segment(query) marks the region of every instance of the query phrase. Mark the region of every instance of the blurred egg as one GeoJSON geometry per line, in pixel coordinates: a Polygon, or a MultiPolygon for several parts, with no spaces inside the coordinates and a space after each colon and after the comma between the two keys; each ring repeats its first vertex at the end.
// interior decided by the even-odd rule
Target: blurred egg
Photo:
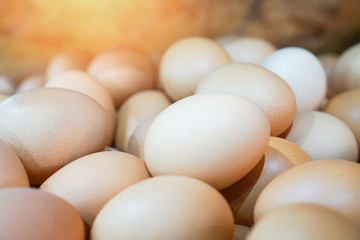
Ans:
{"type": "Polygon", "coordinates": [[[304,150],[294,143],[288,140],[278,137],[270,137],[269,142],[269,146],[274,148],[283,154],[291,161],[294,166],[313,160],[311,158],[304,150]]]}
{"type": "Polygon", "coordinates": [[[125,151],[127,148],[129,140],[133,132],[139,123],[146,117],[154,112],[158,112],[165,108],[171,104],[170,100],[167,97],[162,91],[156,90],[145,90],[134,94],[127,99],[120,108],[117,113],[116,127],[115,140],[115,146],[119,149],[125,151]]]}
{"type": "Polygon", "coordinates": [[[318,108],[326,94],[327,82],[325,70],[321,63],[315,55],[309,51],[305,49],[297,47],[286,47],[275,51],[266,58],[264,60],[261,64],[264,67],[278,75],[289,84],[295,95],[297,107],[297,111],[313,110],[318,108]]]}
{"type": "Polygon", "coordinates": [[[296,144],[309,154],[309,155],[313,160],[326,159],[343,159],[353,161],[357,161],[358,155],[358,149],[356,139],[350,128],[340,119],[330,114],[317,111],[306,111],[297,113],[291,128],[286,137],[286,139],[296,144]]]}
{"type": "Polygon", "coordinates": [[[177,41],[168,47],[164,54],[163,54],[159,68],[159,74],[161,83],[163,88],[166,93],[172,100],[176,101],[188,96],[193,95],[200,80],[212,70],[226,63],[231,62],[231,59],[222,46],[215,41],[211,39],[203,37],[188,37],[177,41]]]}
{"type": "Polygon", "coordinates": [[[38,74],[33,74],[28,76],[22,80],[19,84],[16,89],[16,92],[21,92],[29,90],[31,90],[42,87],[45,83],[46,81],[44,75],[41,73],[36,73],[38,74]]]}
{"type": "Polygon", "coordinates": [[[131,95],[139,91],[152,88],[155,86],[155,70],[152,61],[145,55],[132,49],[124,48],[114,50],[101,52],[92,59],[87,69],[88,73],[99,80],[110,92],[117,109],[131,95]]]}
{"type": "Polygon", "coordinates": [[[247,175],[231,186],[221,191],[221,192],[229,203],[235,218],[235,223],[247,226],[252,226],[254,221],[253,218],[253,214],[256,201],[261,192],[272,179],[285,170],[293,166],[293,163],[283,154],[275,148],[268,146],[263,158],[247,175]]]}
{"type": "Polygon", "coordinates": [[[359,88],[360,86],[360,43],[357,43],[346,50],[339,56],[338,60],[333,67],[331,73],[330,72],[328,91],[330,96],[333,96],[344,91],[352,89],[359,88]]]}
{"type": "Polygon", "coordinates": [[[282,206],[297,203],[308,203],[317,204],[328,207],[332,209],[340,212],[351,219],[357,226],[360,231],[360,207],[359,203],[360,195],[359,187],[360,177],[360,165],[351,161],[334,159],[307,162],[289,169],[283,172],[272,180],[261,193],[256,203],[254,213],[255,224],[273,210],[282,206]]]}
{"type": "Polygon", "coordinates": [[[29,181],[25,170],[23,165],[21,161],[8,144],[1,140],[0,141],[0,167],[1,165],[0,172],[0,188],[17,187],[29,187],[29,181]]]}
{"type": "Polygon", "coordinates": [[[246,98],[232,94],[220,93],[194,95],[177,101],[162,111],[152,123],[146,136],[144,154],[147,167],[153,176],[170,174],[190,176],[205,181],[219,190],[227,187],[234,183],[247,174],[260,160],[266,150],[270,134],[270,125],[265,113],[254,103],[246,98]]]}
{"type": "Polygon", "coordinates": [[[47,80],[54,77],[60,73],[67,71],[74,70],[79,70],[84,71],[89,62],[90,58],[89,54],[81,51],[75,50],[69,50],[60,53],[54,56],[50,61],[45,72],[45,77],[47,80]]]}
{"type": "Polygon", "coordinates": [[[242,62],[255,64],[259,64],[269,55],[276,50],[276,47],[269,41],[265,39],[261,38],[254,37],[236,36],[229,37],[223,36],[216,39],[218,43],[222,45],[231,58],[233,62],[242,62]],[[226,37],[228,39],[222,39],[226,37]]]}
{"type": "Polygon", "coordinates": [[[251,230],[246,240],[328,240],[354,240],[359,239],[356,230],[350,221],[344,216],[338,212],[322,206],[311,204],[291,204],[293,205],[283,206],[272,211],[261,219],[251,230]]]}
{"type": "Polygon", "coordinates": [[[113,151],[105,151],[87,155],[68,164],[56,172],[45,181],[40,187],[40,189],[54,194],[64,199],[74,206],[87,224],[91,226],[96,216],[102,207],[113,197],[127,187],[133,184],[149,177],[144,162],[138,158],[132,155],[126,153],[113,151]]]}
{"type": "Polygon", "coordinates": [[[15,94],[3,101],[0,105],[0,139],[9,144],[21,160],[26,170],[31,184],[40,184],[53,173],[68,163],[87,154],[103,150],[109,137],[110,131],[109,121],[103,108],[93,99],[79,92],[65,89],[55,88],[40,88],[33,90],[27,91],[15,94]]]}
{"type": "MultiPolygon", "coordinates": [[[[340,119],[347,124],[347,125],[352,131],[357,141],[358,146],[358,150],[360,150],[360,88],[356,88],[358,89],[349,90],[341,93],[331,98],[323,110],[325,112],[333,115],[340,119]]],[[[360,161],[360,154],[358,154],[358,161],[360,161]]]]}
{"type": "Polygon", "coordinates": [[[234,225],[231,211],[227,203],[218,191],[207,184],[201,181],[192,178],[181,176],[161,176],[147,179],[133,185],[127,188],[118,194],[107,203],[97,216],[93,225],[91,232],[91,239],[94,240],[104,239],[109,240],[121,239],[142,240],[166,240],[170,239],[175,240],[232,240],[234,232],[234,225]]]}
{"type": "Polygon", "coordinates": [[[212,71],[200,81],[196,90],[196,94],[225,92],[226,93],[232,93],[246,97],[253,101],[262,108],[269,118],[271,130],[271,136],[278,136],[290,126],[294,118],[296,111],[296,106],[295,97],[293,92],[287,83],[275,74],[265,68],[253,64],[243,63],[229,63],[221,66],[212,71]]]}
{"type": "Polygon", "coordinates": [[[250,230],[250,228],[249,227],[236,224],[234,226],[234,235],[233,240],[245,240],[246,237],[250,230]]]}
{"type": "Polygon", "coordinates": [[[159,112],[155,112],[151,114],[140,122],[135,129],[132,134],[129,140],[129,142],[126,151],[127,152],[139,157],[144,160],[144,152],[145,138],[146,140],[147,133],[152,123],[157,116],[160,112],[159,110],[159,112]]]}
{"type": "Polygon", "coordinates": [[[1,72],[0,74],[0,93],[6,95],[12,95],[15,91],[15,86],[11,79],[11,78],[8,77],[4,75],[1,75],[1,72]]]}
{"type": "Polygon", "coordinates": [[[108,117],[111,128],[110,131],[111,133],[108,140],[108,145],[111,145],[113,138],[115,126],[115,107],[112,98],[108,89],[103,86],[99,81],[92,77],[88,74],[82,71],[76,70],[69,71],[65,71],[56,75],[55,77],[49,78],[44,87],[61,88],[68,89],[80,92],[92,98],[98,102],[104,109],[108,117]]]}
{"type": "Polygon", "coordinates": [[[43,240],[47,239],[56,240],[84,240],[85,236],[84,227],[79,213],[67,202],[59,197],[49,193],[34,189],[24,188],[8,188],[0,190],[0,207],[1,211],[0,218],[0,233],[1,239],[12,240],[43,240]]]}

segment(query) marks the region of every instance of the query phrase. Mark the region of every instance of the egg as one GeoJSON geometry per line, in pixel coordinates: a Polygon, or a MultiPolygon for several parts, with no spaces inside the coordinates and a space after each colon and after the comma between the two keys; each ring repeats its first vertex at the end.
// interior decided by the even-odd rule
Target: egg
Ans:
{"type": "Polygon", "coordinates": [[[0,93],[0,103],[8,97],[8,95],[0,93]]]}
{"type": "Polygon", "coordinates": [[[93,99],[81,93],[71,90],[56,88],[41,88],[33,90],[27,91],[15,94],[3,101],[0,105],[0,138],[8,144],[15,152],[21,160],[25,168],[32,185],[40,184],[56,171],[68,163],[78,158],[87,154],[103,150],[105,148],[110,132],[110,128],[109,121],[103,108],[93,99]]]}
{"type": "Polygon", "coordinates": [[[122,103],[131,95],[139,91],[153,88],[155,85],[155,70],[152,61],[145,55],[140,52],[133,49],[123,47],[117,49],[104,51],[97,54],[91,61],[87,68],[87,72],[104,84],[106,88],[110,91],[112,97],[116,108],[119,108],[122,103]]]}
{"type": "Polygon", "coordinates": [[[330,96],[333,96],[344,91],[352,89],[359,88],[360,86],[360,71],[359,67],[360,61],[360,43],[358,43],[353,45],[341,53],[338,60],[333,67],[330,73],[329,82],[329,89],[328,91],[330,96]]]}
{"type": "MultiPolygon", "coordinates": [[[[355,136],[356,140],[357,140],[358,150],[360,150],[360,92],[360,88],[351,90],[345,91],[331,98],[327,104],[323,109],[324,112],[331,114],[345,122],[352,131],[355,136]]],[[[358,161],[360,161],[360,154],[358,154],[358,161]]]]}
{"type": "Polygon", "coordinates": [[[268,147],[261,161],[244,177],[234,184],[223,190],[221,192],[229,203],[235,218],[235,223],[247,226],[252,226],[253,222],[253,214],[256,201],[261,192],[270,181],[280,173],[293,166],[292,162],[283,154],[273,147],[268,146],[268,147]]]}
{"type": "Polygon", "coordinates": [[[188,37],[179,40],[170,45],[163,54],[159,67],[159,77],[163,88],[166,93],[172,100],[176,101],[194,94],[197,86],[202,77],[209,73],[212,70],[226,63],[231,62],[231,59],[222,46],[212,39],[203,37],[188,37]]]}
{"type": "Polygon", "coordinates": [[[231,58],[233,62],[243,62],[255,64],[260,64],[265,58],[276,50],[276,46],[267,40],[262,38],[246,36],[224,35],[226,36],[220,36],[215,40],[222,45],[231,58]]]}
{"type": "Polygon", "coordinates": [[[294,143],[286,139],[278,137],[270,137],[269,142],[269,146],[276,149],[277,150],[286,156],[292,163],[295,166],[312,160],[308,153],[306,152],[300,147],[294,143]]]}
{"type": "Polygon", "coordinates": [[[297,111],[314,110],[318,108],[326,95],[327,81],[325,70],[318,58],[312,53],[304,48],[296,47],[285,47],[277,50],[264,59],[261,65],[271,71],[278,75],[289,84],[295,95],[297,107],[297,111]]]}
{"type": "Polygon", "coordinates": [[[84,227],[79,213],[66,201],[50,193],[34,189],[24,188],[8,188],[0,190],[0,207],[1,211],[0,218],[0,233],[1,239],[12,240],[22,239],[31,240],[47,239],[56,240],[84,240],[85,236],[84,227]]]}
{"type": "Polygon", "coordinates": [[[260,160],[266,150],[270,134],[270,125],[264,111],[249,99],[232,94],[222,93],[212,93],[189,96],[174,103],[162,111],[151,124],[146,136],[144,150],[145,161],[150,172],[153,176],[174,174],[193,177],[206,182],[220,190],[231,185],[247,174],[260,160]]]}
{"type": "Polygon", "coordinates": [[[318,111],[304,111],[296,115],[291,128],[286,137],[286,139],[296,144],[308,153],[313,160],[332,158],[330,159],[343,159],[351,161],[357,161],[358,155],[358,149],[356,139],[350,128],[340,119],[330,114],[318,111]]]}
{"type": "Polygon", "coordinates": [[[111,133],[108,140],[108,146],[112,143],[115,130],[115,106],[109,91],[108,89],[97,80],[86,73],[82,71],[76,70],[69,70],[58,74],[54,77],[48,79],[44,87],[61,88],[68,89],[80,92],[92,98],[98,102],[104,109],[108,117],[110,126],[111,127],[110,132],[111,133]]]}
{"type": "Polygon", "coordinates": [[[29,181],[24,167],[21,161],[15,153],[8,144],[1,140],[0,141],[0,167],[1,165],[0,172],[0,188],[17,187],[29,187],[29,181]]]}
{"type": "Polygon", "coordinates": [[[149,177],[144,162],[138,158],[130,154],[117,151],[105,151],[87,155],[71,162],[56,172],[45,181],[40,187],[41,190],[49,192],[58,196],[64,199],[74,206],[88,225],[91,226],[96,216],[102,207],[114,196],[130,185],[145,179],[149,177]]]}
{"type": "Polygon", "coordinates": [[[136,93],[129,97],[123,104],[117,113],[116,127],[115,140],[114,145],[115,143],[116,148],[120,149],[124,151],[127,149],[129,140],[133,132],[139,123],[146,117],[154,112],[160,111],[170,105],[171,103],[167,96],[161,91],[157,90],[145,90],[136,93]]]}
{"type": "Polygon", "coordinates": [[[13,94],[15,90],[15,86],[10,77],[9,77],[5,75],[1,75],[1,72],[0,75],[0,93],[3,94],[7,95],[11,95],[13,94]]]}
{"type": "Polygon", "coordinates": [[[24,78],[19,84],[16,88],[16,92],[20,92],[24,91],[31,90],[42,87],[45,84],[46,80],[43,73],[35,73],[24,78]]]}
{"type": "Polygon", "coordinates": [[[246,97],[253,101],[262,108],[269,118],[271,130],[271,136],[278,136],[290,126],[294,118],[296,111],[296,105],[295,96],[289,85],[282,79],[270,71],[260,66],[246,63],[229,63],[221,66],[212,71],[198,83],[196,94],[209,93],[215,93],[219,92],[232,93],[246,97]]]}
{"type": "Polygon", "coordinates": [[[282,206],[297,203],[306,203],[317,204],[328,207],[345,215],[360,229],[360,204],[359,206],[360,193],[358,184],[360,181],[360,165],[351,161],[334,159],[321,160],[308,162],[289,169],[283,172],[272,180],[264,189],[261,193],[256,203],[254,213],[255,224],[272,211],[282,206]]]}
{"type": "Polygon", "coordinates": [[[86,67],[87,66],[89,62],[91,57],[89,53],[86,53],[79,50],[70,49],[65,51],[64,51],[57,54],[50,60],[45,71],[45,79],[49,79],[54,77],[60,73],[67,71],[74,70],[78,70],[85,71],[86,67]]]}
{"type": "Polygon", "coordinates": [[[146,240],[181,240],[185,239],[190,240],[232,240],[234,232],[234,225],[231,211],[226,201],[216,189],[201,181],[191,178],[183,176],[161,176],[147,179],[137,183],[127,188],[118,194],[105,205],[97,216],[91,230],[91,240],[97,240],[101,239],[112,240],[119,239],[146,240]]]}
{"type": "Polygon", "coordinates": [[[234,226],[234,235],[233,240],[245,240],[246,237],[250,230],[250,228],[248,227],[236,224],[234,226]]]}
{"type": "Polygon", "coordinates": [[[251,230],[246,240],[297,240],[340,240],[357,240],[359,236],[349,219],[338,212],[325,207],[313,204],[291,204],[291,205],[279,207],[279,208],[272,211],[261,219],[251,230]]]}

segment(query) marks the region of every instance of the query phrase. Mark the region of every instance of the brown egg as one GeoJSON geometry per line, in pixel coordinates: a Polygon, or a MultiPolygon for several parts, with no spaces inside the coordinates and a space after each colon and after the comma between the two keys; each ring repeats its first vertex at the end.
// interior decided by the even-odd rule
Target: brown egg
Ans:
{"type": "Polygon", "coordinates": [[[203,37],[188,37],[177,41],[169,46],[162,57],[159,69],[160,80],[163,88],[168,96],[175,101],[194,94],[197,86],[201,79],[212,70],[226,63],[231,62],[231,59],[222,46],[215,41],[211,39],[203,37]]]}
{"type": "Polygon", "coordinates": [[[329,96],[333,96],[347,90],[358,88],[360,87],[360,67],[359,69],[360,61],[360,43],[357,43],[346,50],[340,55],[338,60],[335,64],[330,74],[328,88],[328,92],[329,96]]]}
{"type": "Polygon", "coordinates": [[[121,239],[142,240],[166,240],[170,239],[175,240],[232,240],[234,232],[234,225],[231,211],[226,201],[217,190],[201,181],[191,178],[183,176],[161,176],[147,179],[133,185],[118,194],[108,202],[100,212],[96,218],[91,231],[91,239],[94,240],[104,239],[109,240],[121,239]]]}
{"type": "Polygon", "coordinates": [[[252,226],[253,222],[253,214],[256,201],[261,192],[272,179],[285,170],[293,166],[292,162],[283,154],[275,148],[268,146],[263,158],[247,175],[234,184],[222,191],[221,192],[229,203],[235,218],[235,223],[247,226],[252,226]]]}
{"type": "MultiPolygon", "coordinates": [[[[356,140],[357,140],[358,150],[360,150],[360,92],[360,88],[356,88],[358,89],[349,90],[339,94],[331,98],[323,110],[325,112],[333,115],[345,122],[352,131],[355,136],[356,140]]],[[[360,161],[360,154],[358,154],[358,161],[360,161]]]]}
{"type": "Polygon", "coordinates": [[[246,63],[230,63],[222,66],[209,73],[208,75],[201,80],[196,90],[196,94],[221,92],[232,93],[249,98],[261,107],[267,115],[269,119],[271,127],[271,135],[276,136],[280,134],[290,126],[294,118],[296,111],[296,107],[295,96],[289,85],[279,77],[270,71],[260,66],[246,63]]]}
{"type": "Polygon", "coordinates": [[[71,70],[80,70],[84,71],[89,62],[90,58],[90,57],[89,53],[82,52],[77,50],[69,50],[58,54],[53,57],[50,61],[47,67],[45,74],[45,79],[49,79],[54,77],[60,73],[71,70]]]}
{"type": "Polygon", "coordinates": [[[269,142],[269,146],[273,147],[274,148],[283,154],[291,161],[294,166],[310,161],[312,161],[311,157],[301,148],[299,146],[292,142],[283,138],[277,137],[270,137],[269,142]]]}
{"type": "Polygon", "coordinates": [[[42,87],[45,84],[46,80],[43,73],[37,73],[37,74],[33,74],[28,76],[22,80],[19,84],[16,89],[16,92],[21,92],[38,88],[42,87]]]}
{"type": "Polygon", "coordinates": [[[121,48],[116,50],[102,52],[97,55],[90,63],[87,70],[89,74],[96,78],[105,85],[105,86],[110,92],[117,109],[131,95],[139,91],[152,88],[155,86],[155,70],[153,64],[149,58],[141,53],[132,49],[125,48],[121,48]]]}
{"type": "Polygon", "coordinates": [[[87,155],[68,164],[59,170],[46,180],[40,187],[40,189],[54,194],[66,200],[76,208],[86,223],[91,226],[96,216],[102,207],[114,196],[127,187],[133,184],[149,177],[144,162],[133,155],[121,152],[111,151],[106,151],[87,155]]]}
{"type": "Polygon", "coordinates": [[[109,137],[110,131],[109,121],[103,108],[93,99],[81,93],[71,90],[56,88],[40,88],[33,90],[27,91],[15,94],[8,98],[0,104],[0,138],[11,146],[23,163],[29,178],[31,184],[40,184],[53,173],[68,163],[87,154],[103,150],[109,137]]]}
{"type": "Polygon", "coordinates": [[[116,124],[115,143],[116,148],[120,149],[124,151],[127,149],[128,143],[131,136],[133,132],[139,123],[146,117],[154,112],[158,112],[165,108],[171,104],[170,100],[167,97],[162,91],[156,90],[145,90],[137,93],[133,95],[126,100],[118,111],[117,116],[116,124]]]}
{"type": "Polygon", "coordinates": [[[291,204],[293,205],[283,206],[272,211],[261,219],[252,229],[246,240],[328,240],[357,240],[359,236],[350,220],[338,212],[328,208],[319,205],[309,204],[291,204]]]}
{"type": "Polygon", "coordinates": [[[46,82],[45,87],[63,88],[77,91],[82,93],[92,98],[98,102],[104,109],[108,117],[111,128],[111,134],[108,140],[108,145],[111,145],[113,138],[115,126],[115,107],[111,97],[110,93],[107,88],[103,85],[96,79],[92,77],[88,74],[82,71],[76,70],[71,70],[69,71],[65,71],[56,75],[55,77],[51,78],[46,82]]]}
{"type": "Polygon", "coordinates": [[[58,240],[84,240],[85,236],[84,227],[79,213],[66,201],[54,195],[40,190],[24,188],[8,188],[0,190],[0,207],[1,211],[0,218],[0,233],[1,239],[12,240],[18,239],[35,240],[45,239],[58,240]]]}
{"type": "Polygon", "coordinates": [[[146,136],[144,154],[147,167],[153,176],[170,174],[190,176],[205,181],[220,190],[230,186],[248,173],[261,159],[266,150],[270,133],[269,122],[264,112],[254,103],[249,99],[232,94],[220,93],[202,94],[190,96],[174,103],[162,111],[156,118],[151,125],[146,136]]]}
{"type": "Polygon", "coordinates": [[[359,203],[360,195],[359,187],[360,177],[360,165],[351,161],[334,159],[322,160],[307,162],[287,170],[276,177],[267,185],[260,195],[256,203],[254,214],[255,223],[257,222],[269,212],[284,205],[295,203],[311,203],[329,207],[342,213],[351,219],[354,224],[360,229],[360,207],[359,203]]]}
{"type": "Polygon", "coordinates": [[[151,125],[154,120],[158,115],[160,111],[159,112],[155,112],[151,114],[139,123],[133,132],[133,133],[130,138],[129,141],[126,151],[127,152],[139,157],[144,160],[144,149],[146,136],[149,129],[151,125]]]}
{"type": "Polygon", "coordinates": [[[29,187],[29,181],[24,167],[21,161],[8,144],[1,140],[0,141],[0,167],[1,165],[0,172],[0,188],[17,187],[29,187]]]}
{"type": "Polygon", "coordinates": [[[233,240],[245,240],[246,237],[250,230],[250,228],[249,227],[236,224],[234,226],[234,235],[233,240]]]}
{"type": "Polygon", "coordinates": [[[296,144],[308,153],[313,160],[326,159],[343,159],[351,161],[357,161],[358,157],[358,149],[356,139],[350,128],[340,119],[328,113],[317,111],[306,111],[297,113],[290,130],[287,135],[286,139],[296,144]]]}

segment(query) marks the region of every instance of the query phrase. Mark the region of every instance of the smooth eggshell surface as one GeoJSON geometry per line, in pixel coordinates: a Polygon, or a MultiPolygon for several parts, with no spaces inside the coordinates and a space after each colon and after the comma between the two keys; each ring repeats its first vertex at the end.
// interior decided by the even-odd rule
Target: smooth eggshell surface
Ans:
{"type": "Polygon", "coordinates": [[[0,141],[0,167],[1,165],[0,172],[0,188],[17,187],[29,187],[29,181],[24,167],[21,161],[15,153],[8,144],[1,140],[0,141]]]}
{"type": "Polygon", "coordinates": [[[21,160],[26,170],[31,184],[40,184],[56,171],[68,163],[87,154],[103,150],[105,148],[110,132],[110,127],[108,119],[104,110],[96,101],[81,93],[71,90],[56,88],[41,88],[33,90],[27,91],[15,94],[8,98],[0,104],[0,139],[9,144],[21,160]]]}
{"type": "Polygon", "coordinates": [[[293,205],[284,206],[274,210],[259,221],[251,230],[246,240],[306,240],[354,240],[359,239],[356,230],[348,218],[347,218],[338,212],[322,206],[310,204],[291,204],[293,205]]]}
{"type": "Polygon", "coordinates": [[[227,93],[231,93],[246,97],[253,101],[262,108],[269,118],[272,136],[278,136],[290,126],[294,118],[296,111],[296,107],[295,96],[289,85],[285,81],[275,74],[265,68],[253,64],[243,63],[229,63],[219,67],[212,71],[205,77],[200,82],[196,90],[196,94],[209,93],[217,93],[222,92],[227,93]]]}
{"type": "Polygon", "coordinates": [[[126,153],[113,151],[106,151],[87,155],[68,164],[59,170],[46,180],[40,187],[40,189],[54,194],[66,200],[76,208],[86,223],[91,226],[93,221],[100,210],[111,198],[127,187],[137,182],[149,177],[144,162],[138,158],[132,155],[126,153]]]}
{"type": "Polygon", "coordinates": [[[1,211],[0,218],[0,233],[1,239],[12,240],[18,240],[22,239],[31,240],[49,239],[54,240],[85,240],[85,233],[83,223],[79,213],[66,201],[52,194],[35,189],[21,188],[0,189],[0,207],[1,211]]]}
{"type": "Polygon", "coordinates": [[[188,96],[193,95],[200,80],[212,70],[226,63],[231,62],[231,59],[221,45],[214,40],[203,37],[188,37],[177,41],[168,47],[162,57],[159,68],[159,75],[162,87],[166,93],[172,100],[176,101],[188,96]]]}
{"type": "Polygon", "coordinates": [[[325,96],[327,87],[327,82],[325,70],[318,58],[311,52],[305,49],[297,47],[286,47],[277,50],[264,59],[261,65],[278,75],[289,84],[295,95],[297,107],[297,111],[315,110],[319,107],[325,96]]]}
{"type": "Polygon", "coordinates": [[[358,155],[358,149],[356,139],[350,128],[340,119],[330,114],[317,111],[306,111],[297,114],[290,130],[286,137],[286,139],[296,144],[308,153],[313,160],[326,159],[343,159],[353,161],[357,161],[358,155]]]}
{"type": "Polygon", "coordinates": [[[266,150],[270,134],[270,125],[266,115],[258,106],[249,99],[232,94],[220,93],[194,95],[177,101],[162,111],[155,119],[151,125],[146,136],[144,154],[146,163],[152,176],[173,174],[178,175],[184,175],[200,179],[219,189],[227,187],[234,183],[247,174],[260,160],[266,150]]]}
{"type": "Polygon", "coordinates": [[[94,240],[104,239],[109,240],[121,239],[142,240],[166,240],[170,239],[175,240],[232,240],[234,232],[234,225],[231,211],[226,201],[216,189],[201,181],[191,178],[183,176],[161,176],[147,179],[133,185],[121,192],[109,201],[100,212],[96,218],[91,231],[91,239],[94,240]]]}
{"type": "Polygon", "coordinates": [[[33,74],[28,76],[22,80],[19,84],[16,89],[16,92],[20,92],[24,91],[31,90],[42,87],[45,83],[46,81],[44,75],[45,74],[39,73],[35,74],[33,74]]]}
{"type": "Polygon", "coordinates": [[[360,207],[359,203],[360,195],[359,187],[360,177],[360,165],[351,161],[334,159],[322,160],[307,162],[287,170],[276,177],[267,185],[260,195],[256,203],[254,214],[254,218],[256,223],[273,210],[282,206],[295,203],[310,203],[325,206],[340,212],[351,219],[354,224],[360,229],[360,207]]]}

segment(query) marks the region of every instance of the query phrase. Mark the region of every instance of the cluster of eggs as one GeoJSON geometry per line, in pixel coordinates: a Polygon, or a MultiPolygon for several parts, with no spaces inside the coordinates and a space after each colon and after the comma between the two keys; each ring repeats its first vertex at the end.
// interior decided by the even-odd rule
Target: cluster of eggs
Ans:
{"type": "Polygon", "coordinates": [[[360,179],[359,151],[360,137],[360,44],[354,45],[340,55],[330,54],[316,55],[301,47],[287,47],[279,49],[264,39],[234,36],[224,36],[217,39],[201,37],[188,37],[171,44],[157,64],[136,50],[123,47],[102,52],[92,58],[74,52],[59,54],[49,64],[45,73],[29,76],[15,87],[4,75],[0,80],[1,101],[0,107],[0,236],[4,239],[26,239],[113,240],[118,239],[145,240],[202,240],[331,239],[356,240],[360,235],[360,193],[358,186],[360,179]]]}

